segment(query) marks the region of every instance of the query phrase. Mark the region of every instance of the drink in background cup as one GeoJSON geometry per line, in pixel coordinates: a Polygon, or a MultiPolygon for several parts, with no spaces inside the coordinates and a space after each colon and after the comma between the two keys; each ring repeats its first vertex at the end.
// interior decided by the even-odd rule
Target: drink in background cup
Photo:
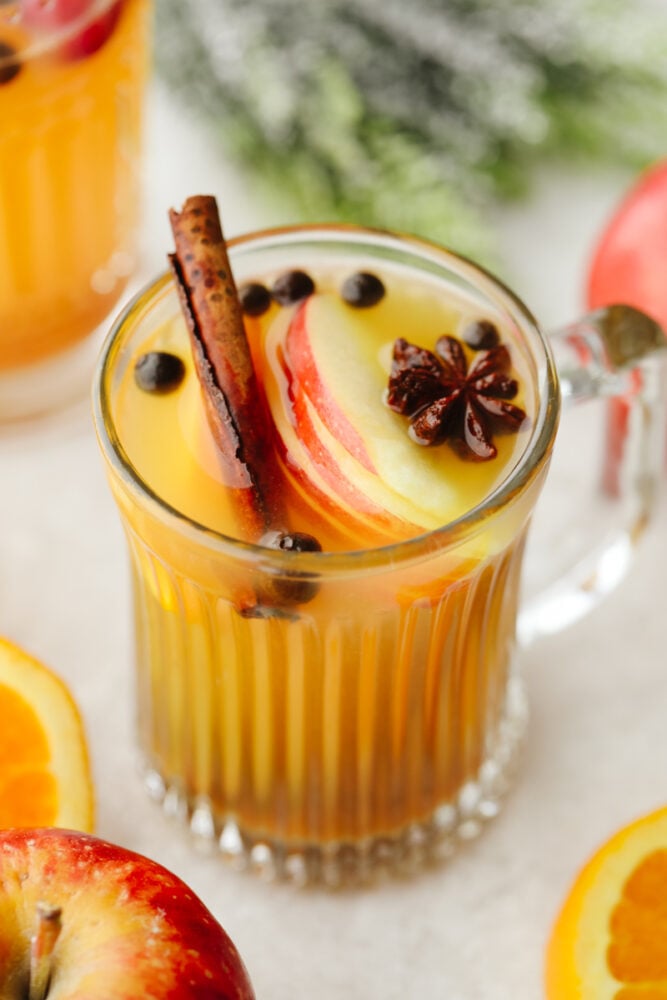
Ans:
{"type": "Polygon", "coordinates": [[[20,418],[48,411],[82,392],[96,352],[88,338],[114,308],[136,264],[139,211],[142,102],[147,69],[150,0],[25,0],[0,6],[0,322],[0,421],[20,418]]]}
{"type": "MultiPolygon", "coordinates": [[[[558,401],[553,364],[527,311],[492,278],[456,256],[419,241],[344,227],[303,228],[249,236],[232,244],[231,261],[239,285],[253,281],[269,289],[295,269],[307,272],[316,289],[306,300],[270,306],[245,320],[257,371],[273,417],[290,528],[316,536],[324,552],[281,552],[239,538],[233,489],[211,436],[173,281],[166,275],[142,294],[118,321],[99,365],[95,401],[98,432],[130,548],[136,625],[139,734],[149,787],[169,811],[187,816],[195,833],[214,842],[236,862],[259,865],[296,879],[362,877],[379,865],[406,866],[449,851],[457,837],[470,835],[496,812],[523,726],[525,705],[513,661],[519,579],[526,529],[545,471],[557,423],[558,401]],[[459,339],[477,320],[491,321],[511,356],[511,372],[520,387],[513,399],[528,415],[517,432],[493,435],[498,454],[490,461],[471,461],[448,443],[425,449],[409,438],[407,418],[389,409],[384,398],[395,338],[404,338],[432,351],[443,333],[459,339]],[[362,271],[381,279],[385,293],[375,304],[349,305],[340,294],[347,278],[362,271]],[[166,366],[160,392],[142,357],[177,356],[183,365],[166,366]]],[[[468,367],[483,352],[462,346],[468,367]]]]}

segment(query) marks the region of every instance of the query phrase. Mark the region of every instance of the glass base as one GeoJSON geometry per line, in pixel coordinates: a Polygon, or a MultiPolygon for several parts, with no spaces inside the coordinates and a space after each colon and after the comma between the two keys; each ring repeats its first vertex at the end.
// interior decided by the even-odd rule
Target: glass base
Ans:
{"type": "Polygon", "coordinates": [[[236,870],[248,870],[268,880],[283,880],[299,885],[322,884],[331,888],[366,884],[388,876],[409,876],[430,865],[441,863],[455,853],[458,846],[478,836],[488,821],[497,815],[511,780],[527,721],[527,707],[523,686],[517,678],[513,678],[507,698],[507,711],[499,730],[495,750],[482,765],[475,779],[466,783],[453,800],[441,804],[431,815],[387,835],[350,842],[335,841],[323,843],[286,843],[257,835],[239,826],[233,817],[219,818],[206,798],[189,799],[176,785],[166,783],[161,775],[148,764],[143,769],[145,786],[151,798],[160,804],[165,815],[186,825],[197,847],[206,852],[217,853],[236,870]]]}
{"type": "Polygon", "coordinates": [[[70,347],[35,364],[0,371],[0,424],[5,425],[41,419],[49,415],[80,403],[89,396],[92,373],[100,348],[103,335],[103,327],[70,347]]]}

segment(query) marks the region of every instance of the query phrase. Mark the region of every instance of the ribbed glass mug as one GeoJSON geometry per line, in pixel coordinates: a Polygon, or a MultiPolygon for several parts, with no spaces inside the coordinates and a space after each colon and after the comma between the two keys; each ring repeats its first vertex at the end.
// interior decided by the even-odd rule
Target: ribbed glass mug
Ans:
{"type": "MultiPolygon", "coordinates": [[[[444,249],[419,240],[351,227],[329,226],[267,231],[231,241],[231,259],[237,281],[281,267],[397,268],[469,297],[483,315],[496,315],[523,356],[537,403],[525,450],[502,483],[476,507],[438,530],[379,548],[337,553],[282,553],[216,534],[171,507],[130,463],[118,428],[119,384],[144,338],[180,308],[168,274],[143,291],[119,318],[105,345],[95,380],[94,407],[98,437],[128,541],[134,594],[139,742],[149,791],[172,813],[186,819],[196,837],[215,846],[234,863],[300,882],[366,880],[378,869],[405,870],[448,853],[497,812],[524,727],[526,708],[514,656],[523,554],[529,523],[548,467],[559,420],[561,394],[553,351],[523,304],[490,274],[444,249]],[[317,581],[317,596],[288,615],[245,617],[234,598],[262,580],[284,577],[317,581]]],[[[633,539],[650,514],[651,488],[659,476],[664,398],[663,335],[648,318],[621,306],[587,318],[555,338],[564,393],[574,398],[619,391],[634,399],[643,416],[623,460],[631,478],[627,494],[614,500],[620,522],[594,557],[599,568],[619,539],[633,539]]],[[[532,630],[561,628],[573,613],[561,590],[536,602],[532,630]]],[[[586,562],[586,582],[575,571],[567,580],[569,595],[596,593],[586,562]]],[[[609,583],[600,570],[598,593],[609,583]]]]}

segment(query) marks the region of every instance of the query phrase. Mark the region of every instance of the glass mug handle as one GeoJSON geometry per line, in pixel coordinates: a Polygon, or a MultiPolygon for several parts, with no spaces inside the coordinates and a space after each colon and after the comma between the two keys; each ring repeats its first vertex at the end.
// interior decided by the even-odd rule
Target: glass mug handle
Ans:
{"type": "Polygon", "coordinates": [[[522,609],[518,621],[518,641],[524,645],[543,635],[555,633],[586,615],[623,578],[638,542],[652,516],[665,470],[665,434],[667,430],[667,338],[659,325],[645,314],[627,305],[614,305],[596,311],[548,336],[560,378],[563,412],[549,477],[531,526],[524,577],[522,609]]]}

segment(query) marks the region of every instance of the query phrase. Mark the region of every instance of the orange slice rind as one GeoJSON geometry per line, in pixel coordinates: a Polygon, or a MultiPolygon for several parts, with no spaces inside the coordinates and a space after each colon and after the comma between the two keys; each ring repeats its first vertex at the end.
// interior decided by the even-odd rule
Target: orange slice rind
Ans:
{"type": "Polygon", "coordinates": [[[555,922],[547,949],[545,979],[547,1000],[667,1000],[667,808],[662,808],[621,829],[595,853],[577,877],[555,922]]]}
{"type": "Polygon", "coordinates": [[[7,640],[0,638],[0,827],[56,826],[92,832],[94,814],[93,793],[86,739],[79,710],[65,683],[44,665],[7,640]]]}

